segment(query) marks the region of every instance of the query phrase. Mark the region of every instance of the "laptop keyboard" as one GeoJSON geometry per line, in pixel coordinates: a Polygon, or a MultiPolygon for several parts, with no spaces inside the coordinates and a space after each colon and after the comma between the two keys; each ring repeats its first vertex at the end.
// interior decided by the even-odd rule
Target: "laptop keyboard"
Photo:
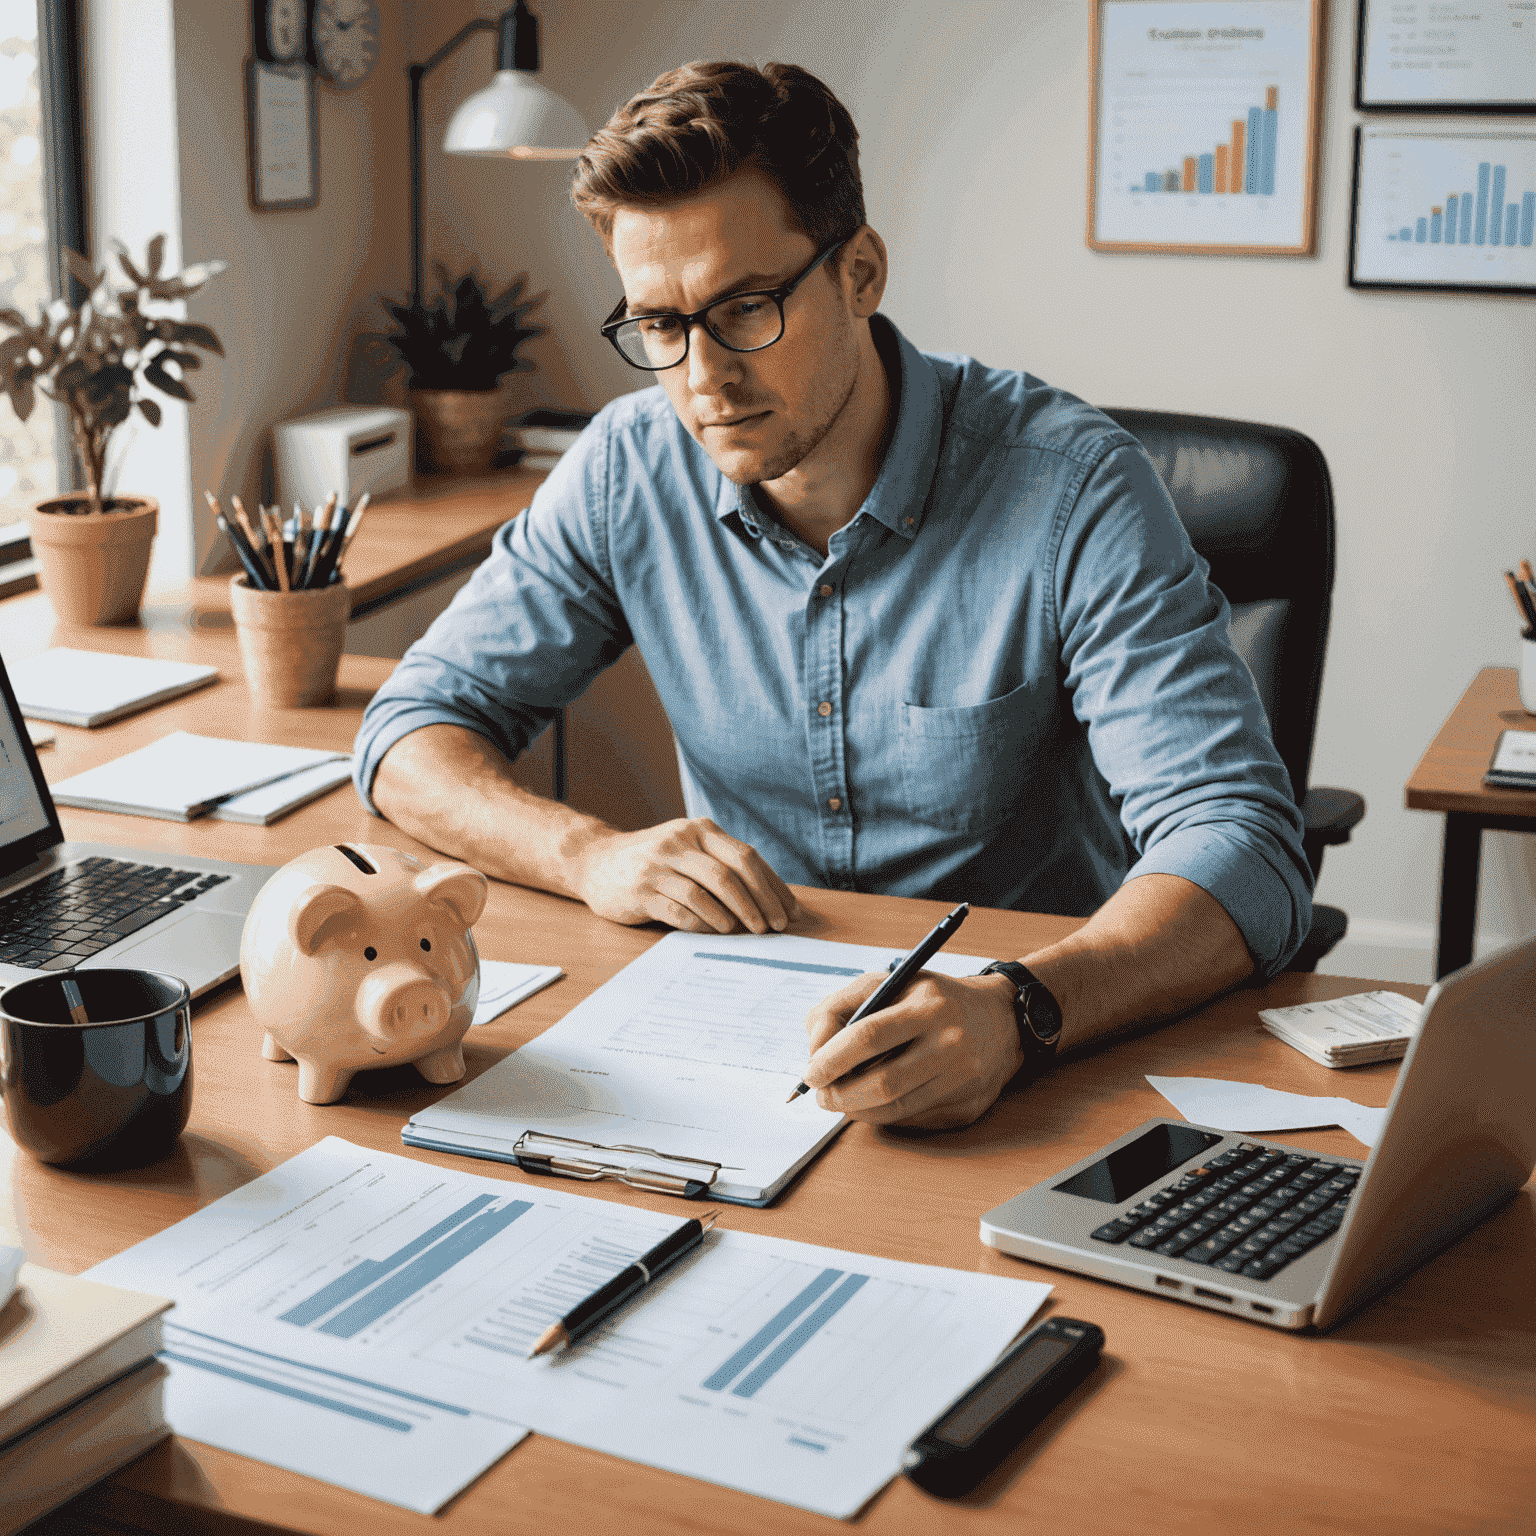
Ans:
{"type": "Polygon", "coordinates": [[[1361,1170],[1303,1154],[1289,1154],[1244,1142],[1212,1159],[1091,1234],[1098,1241],[1129,1246],[1265,1281],[1332,1234],[1343,1221],[1361,1170]]]}
{"type": "Polygon", "coordinates": [[[158,867],[94,856],[58,870],[0,900],[0,961],[50,972],[70,968],[231,878],[227,875],[158,867]]]}

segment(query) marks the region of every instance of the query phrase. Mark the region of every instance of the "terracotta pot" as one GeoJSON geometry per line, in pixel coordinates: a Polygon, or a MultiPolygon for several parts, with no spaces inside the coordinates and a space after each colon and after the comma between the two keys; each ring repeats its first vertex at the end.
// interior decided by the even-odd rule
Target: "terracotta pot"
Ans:
{"type": "Polygon", "coordinates": [[[503,425],[510,413],[509,398],[504,386],[488,391],[465,391],[410,388],[407,401],[414,413],[418,431],[418,464],[430,469],[463,475],[489,472],[500,445],[503,425]]]}
{"type": "Polygon", "coordinates": [[[73,513],[55,509],[83,505],[84,499],[77,493],[42,501],[28,511],[31,551],[39,563],[39,581],[60,620],[68,624],[103,625],[130,623],[136,619],[143,593],[158,519],[158,501],[145,497],[108,498],[101,514],[73,513]]]}
{"type": "Polygon", "coordinates": [[[320,589],[270,592],[253,589],[244,573],[231,577],[231,608],[247,682],[253,696],[263,705],[281,708],[305,707],[328,703],[334,697],[339,660],[343,652],[350,605],[350,591],[342,581],[320,589]]]}

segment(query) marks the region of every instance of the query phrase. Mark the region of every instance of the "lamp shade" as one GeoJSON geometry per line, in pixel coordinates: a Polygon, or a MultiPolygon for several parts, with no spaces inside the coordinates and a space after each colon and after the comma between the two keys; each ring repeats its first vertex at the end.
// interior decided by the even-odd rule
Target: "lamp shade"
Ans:
{"type": "Polygon", "coordinates": [[[490,85],[468,97],[452,116],[443,145],[448,153],[540,160],[574,159],[590,135],[581,115],[560,96],[541,84],[530,70],[498,69],[490,85]]]}

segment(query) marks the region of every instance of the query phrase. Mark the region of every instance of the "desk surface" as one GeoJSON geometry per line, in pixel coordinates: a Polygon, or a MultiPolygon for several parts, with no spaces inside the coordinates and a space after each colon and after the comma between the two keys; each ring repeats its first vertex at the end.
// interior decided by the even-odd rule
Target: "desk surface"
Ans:
{"type": "MultiPolygon", "coordinates": [[[[1536,1500],[1536,1464],[1530,1454],[1536,1376],[1536,1191],[1531,1190],[1330,1337],[1298,1337],[1008,1258],[979,1244],[979,1214],[1167,1107],[1143,1080],[1147,1071],[1253,1080],[1295,1091],[1386,1104],[1396,1069],[1384,1064],[1337,1074],[1314,1064],[1259,1029],[1255,1008],[1358,990],[1349,979],[1291,976],[1228,996],[1185,1022],[1060,1067],[961,1133],[908,1137],[854,1125],[771,1210],[727,1209],[728,1225],[888,1256],[1052,1282],[1052,1309],[1098,1322],[1108,1335],[1106,1364],[1068,1409],[1059,1410],[967,1505],[942,1506],[898,1479],[858,1522],[872,1532],[1006,1532],[1069,1525],[1083,1533],[1198,1529],[1410,1532],[1528,1530],[1536,1500]]],[[[354,1536],[363,1521],[374,1536],[619,1528],[634,1532],[834,1529],[832,1521],[533,1436],[432,1520],[185,1440],[166,1442],[84,1498],[83,1511],[111,1528],[244,1532],[275,1528],[354,1536]]],[[[293,1067],[266,1063],[243,994],[233,988],[200,1003],[193,1024],[196,1084],[192,1121],[174,1157],[138,1173],[87,1177],[34,1164],[0,1135],[0,1229],[13,1211],[30,1229],[36,1258],[75,1272],[172,1223],[330,1133],[398,1154],[400,1125],[438,1094],[407,1067],[361,1076],[343,1104],[317,1108],[296,1099],[293,1067]]],[[[246,696],[230,637],[127,630],[94,632],[118,648],[201,655],[225,668],[214,688],[92,733],[63,726],[42,761],[55,780],[179,727],[339,748],[349,743],[363,703],[391,663],[346,656],[337,706],[307,711],[263,711],[246,696]]],[[[474,1074],[546,1027],[659,936],[608,924],[570,901],[496,884],[476,937],[486,957],[562,964],[567,978],[471,1036],[465,1056],[474,1074]]],[[[273,864],[315,845],[351,839],[413,846],[398,830],[368,817],[345,787],[270,828],[62,813],[68,835],[273,864]]],[[[908,947],[942,911],[942,904],[805,890],[808,934],[908,947]]],[[[1072,920],[979,909],[965,928],[966,950],[1016,955],[1072,929],[1072,920]]],[[[1359,1156],[1360,1145],[1337,1128],[1280,1138],[1334,1155],[1359,1156]]],[[[411,1150],[404,1155],[523,1183],[518,1171],[411,1150]]],[[[593,1197],[675,1211],[667,1199],[599,1185],[593,1197]]]]}
{"type": "Polygon", "coordinates": [[[1509,816],[1536,819],[1536,791],[1489,788],[1482,784],[1501,730],[1536,730],[1536,717],[1526,712],[1519,699],[1516,669],[1488,667],[1479,672],[1425,752],[1405,785],[1405,803],[1408,808],[1486,816],[1509,816]]]}

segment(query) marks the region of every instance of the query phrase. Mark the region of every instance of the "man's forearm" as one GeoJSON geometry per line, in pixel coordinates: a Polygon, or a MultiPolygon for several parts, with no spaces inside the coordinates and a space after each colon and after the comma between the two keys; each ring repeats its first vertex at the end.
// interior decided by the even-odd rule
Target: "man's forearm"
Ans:
{"type": "Polygon", "coordinates": [[[1253,970],[1253,962],[1238,928],[1221,904],[1201,887],[1174,875],[1159,873],[1139,877],[1122,886],[1076,934],[1022,959],[1056,997],[1064,1016],[1060,1047],[1064,1052],[1126,1027],[1174,1017],[1244,980],[1253,970]]]}
{"type": "Polygon", "coordinates": [[[510,763],[485,738],[464,727],[437,723],[408,734],[390,748],[377,771],[372,790],[375,803],[390,821],[415,838],[498,879],[578,897],[573,875],[581,854],[595,838],[613,830],[598,819],[529,792],[513,782],[510,763]]]}

